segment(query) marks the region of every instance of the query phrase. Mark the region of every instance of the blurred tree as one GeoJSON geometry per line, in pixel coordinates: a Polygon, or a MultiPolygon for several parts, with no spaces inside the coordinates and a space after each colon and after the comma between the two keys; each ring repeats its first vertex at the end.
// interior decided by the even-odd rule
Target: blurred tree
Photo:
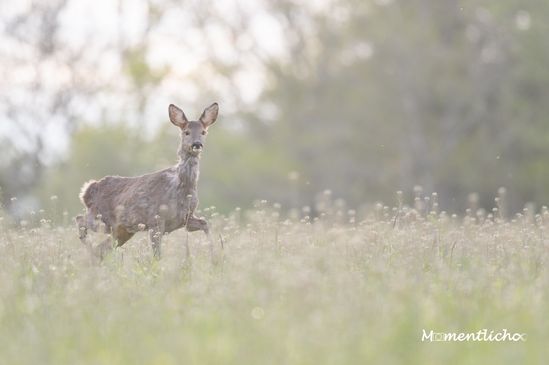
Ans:
{"type": "MultiPolygon", "coordinates": [[[[3,82],[0,88],[0,110],[3,114],[2,123],[9,125],[3,127],[10,132],[2,138],[2,155],[0,159],[0,185],[4,191],[4,198],[12,197],[26,193],[39,181],[42,175],[45,151],[44,134],[39,132],[46,130],[60,120],[44,118],[47,114],[52,115],[69,114],[67,107],[71,100],[71,82],[59,85],[56,90],[45,97],[43,79],[48,72],[47,67],[55,58],[59,50],[58,37],[60,15],[67,4],[67,0],[56,0],[49,4],[33,3],[26,12],[7,18],[3,13],[0,17],[2,24],[1,30],[5,45],[0,49],[2,60],[3,82]],[[37,61],[27,65],[26,74],[33,74],[34,78],[27,89],[28,98],[23,98],[21,93],[16,90],[17,85],[11,84],[8,75],[12,76],[13,69],[21,64],[29,54],[37,61]]],[[[76,53],[64,54],[64,59],[69,67],[79,59],[76,53]]],[[[66,128],[71,128],[70,117],[66,119],[66,128]]],[[[22,83],[21,77],[15,79],[15,83],[22,83]]],[[[3,200],[3,204],[9,205],[11,200],[3,200]]]]}
{"type": "Polygon", "coordinates": [[[546,73],[538,72],[549,60],[549,49],[542,39],[549,5],[541,2],[422,0],[405,1],[363,1],[341,0],[332,2],[329,8],[316,11],[293,1],[270,1],[272,12],[286,27],[286,40],[292,58],[272,61],[268,66],[270,84],[261,99],[279,108],[273,144],[286,145],[311,184],[303,191],[305,202],[312,199],[316,191],[328,186],[351,201],[360,202],[365,198],[390,200],[395,190],[421,185],[428,191],[439,191],[446,209],[463,209],[468,192],[480,191],[484,207],[494,204],[490,199],[500,185],[507,186],[514,195],[514,207],[526,200],[549,201],[547,170],[541,161],[548,152],[547,104],[541,100],[547,95],[546,73]]]}
{"type": "MultiPolygon", "coordinates": [[[[57,167],[47,170],[44,184],[37,187],[35,193],[45,203],[47,210],[51,212],[59,206],[68,211],[71,216],[83,208],[78,199],[79,189],[86,180],[102,178],[107,175],[134,176],[170,167],[177,162],[177,150],[179,143],[179,131],[168,123],[154,139],[146,139],[137,129],[121,124],[107,124],[102,126],[82,128],[74,134],[67,159],[57,167]],[[51,196],[57,197],[52,202],[51,196]]],[[[284,199],[287,190],[291,188],[286,176],[287,171],[291,170],[291,166],[281,153],[266,148],[241,134],[237,134],[217,129],[217,125],[211,129],[203,157],[201,171],[202,177],[199,183],[201,207],[214,206],[223,211],[231,210],[239,202],[249,203],[250,198],[261,199],[284,199]]],[[[280,202],[289,204],[293,202],[286,200],[280,202]]]]}
{"type": "Polygon", "coordinates": [[[68,210],[71,214],[77,212],[82,208],[78,198],[79,190],[85,181],[92,179],[98,179],[106,175],[114,175],[129,176],[147,172],[150,167],[151,157],[146,147],[149,143],[135,130],[121,124],[110,124],[97,127],[85,127],[76,132],[72,139],[67,159],[58,165],[47,170],[44,179],[45,183],[36,188],[36,195],[49,205],[50,196],[57,196],[56,204],[68,210]]]}
{"type": "MultiPolygon", "coordinates": [[[[13,196],[26,196],[44,180],[44,169],[62,159],[61,153],[65,152],[59,145],[71,138],[87,111],[91,110],[94,116],[104,122],[117,122],[117,115],[101,104],[105,99],[124,104],[121,113],[126,118],[137,122],[135,127],[144,129],[148,99],[168,73],[167,67],[159,70],[150,67],[146,59],[149,45],[151,41],[150,33],[162,21],[165,11],[149,0],[144,1],[145,16],[140,24],[142,29],[137,41],[130,41],[131,36],[126,29],[119,27],[116,36],[106,44],[100,39],[95,40],[90,34],[80,34],[80,39],[75,41],[64,26],[67,20],[66,14],[76,2],[69,0],[54,0],[12,4],[0,4],[0,39],[3,43],[0,52],[3,66],[0,70],[4,82],[0,86],[0,133],[2,153],[0,159],[0,185],[4,191],[2,203],[10,209],[12,201],[6,199],[13,196]],[[105,76],[114,69],[117,78],[105,76]],[[116,64],[120,70],[118,74],[116,64]]],[[[122,19],[125,1],[120,0],[117,6],[122,19]]]]}
{"type": "MultiPolygon", "coordinates": [[[[119,118],[108,112],[95,117],[105,122],[130,120],[138,132],[105,126],[93,132],[84,129],[76,133],[63,168],[50,170],[45,179],[40,179],[41,154],[41,133],[27,133],[29,123],[44,114],[44,108],[33,110],[11,96],[4,103],[13,114],[13,130],[29,136],[26,149],[12,143],[0,157],[0,181],[4,198],[28,191],[40,181],[39,191],[59,191],[71,184],[62,202],[73,208],[78,187],[84,179],[109,173],[132,174],[171,164],[177,139],[167,126],[156,135],[145,137],[147,111],[156,92],[165,89],[168,82],[190,87],[196,101],[222,97],[223,117],[237,127],[213,131],[204,156],[202,202],[227,207],[263,197],[293,205],[312,203],[316,192],[329,188],[355,205],[374,200],[393,201],[394,190],[409,190],[418,183],[428,191],[438,191],[444,209],[463,210],[470,192],[479,192],[483,207],[491,207],[498,186],[507,186],[513,210],[529,199],[546,205],[549,200],[549,167],[543,159],[549,151],[548,109],[549,75],[544,69],[549,62],[549,47],[545,41],[549,16],[549,3],[541,1],[495,0],[331,0],[325,1],[265,0],[247,6],[235,1],[231,6],[210,0],[180,3],[167,0],[143,0],[146,12],[139,36],[130,41],[121,29],[116,40],[108,46],[120,63],[120,75],[103,85],[89,84],[77,75],[91,68],[68,63],[76,75],[66,87],[57,87],[64,105],[81,105],[90,89],[102,91],[92,99],[123,100],[119,118]],[[151,59],[158,40],[174,39],[167,66],[154,67],[151,59]],[[173,70],[191,52],[199,61],[194,73],[182,77],[173,70]],[[260,75],[264,86],[257,97],[244,96],[242,85],[251,84],[250,76],[260,75]],[[278,52],[273,51],[257,29],[280,35],[278,52]],[[84,164],[101,155],[100,163],[83,170],[84,164]],[[67,180],[57,174],[75,174],[67,180]],[[184,15],[184,27],[179,19],[184,15]]],[[[46,60],[60,45],[40,32],[24,32],[44,22],[31,21],[35,13],[48,20],[56,19],[65,2],[59,1],[7,22],[4,31],[37,51],[32,60],[46,60]]],[[[74,125],[74,110],[71,106],[57,113],[67,120],[64,128],[74,125]]],[[[118,2],[121,20],[130,3],[118,2]]],[[[58,35],[57,27],[49,25],[45,34],[58,35]]],[[[96,47],[90,55],[99,55],[96,47]]]]}

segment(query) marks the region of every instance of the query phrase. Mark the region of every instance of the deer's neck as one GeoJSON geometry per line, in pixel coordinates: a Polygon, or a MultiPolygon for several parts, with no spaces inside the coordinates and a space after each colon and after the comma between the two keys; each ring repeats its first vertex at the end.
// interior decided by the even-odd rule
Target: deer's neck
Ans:
{"type": "Polygon", "coordinates": [[[176,167],[177,172],[179,180],[179,187],[188,192],[192,190],[196,190],[199,173],[199,157],[197,156],[187,155],[182,157],[176,167]]]}

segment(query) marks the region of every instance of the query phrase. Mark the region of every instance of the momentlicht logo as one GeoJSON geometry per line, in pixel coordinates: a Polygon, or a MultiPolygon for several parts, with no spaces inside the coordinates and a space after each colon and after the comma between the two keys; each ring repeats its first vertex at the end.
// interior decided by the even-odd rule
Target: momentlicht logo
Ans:
{"type": "Polygon", "coordinates": [[[522,342],[526,341],[526,333],[513,333],[509,332],[505,329],[498,331],[483,329],[476,332],[434,332],[433,330],[427,331],[423,328],[422,333],[422,342],[465,342],[469,341],[476,342],[503,342],[507,341],[514,342],[522,342]]]}

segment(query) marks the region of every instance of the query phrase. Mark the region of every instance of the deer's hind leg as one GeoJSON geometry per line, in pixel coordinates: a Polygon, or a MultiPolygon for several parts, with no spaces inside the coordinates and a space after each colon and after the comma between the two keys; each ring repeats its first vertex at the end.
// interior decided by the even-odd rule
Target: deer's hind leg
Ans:
{"type": "Polygon", "coordinates": [[[88,234],[89,230],[97,232],[98,227],[93,216],[91,212],[88,211],[85,216],[81,215],[77,215],[75,218],[79,238],[83,245],[86,247],[92,258],[99,258],[101,261],[109,250],[108,248],[112,247],[111,236],[102,242],[95,248],[94,248],[92,244],[88,239],[88,234]]]}
{"type": "Polygon", "coordinates": [[[103,225],[102,222],[98,222],[94,213],[91,209],[88,209],[85,215],[77,215],[75,218],[79,238],[84,245],[88,245],[89,244],[86,239],[88,235],[89,230],[97,232],[100,227],[104,227],[104,223],[103,225]]]}
{"type": "Polygon", "coordinates": [[[86,216],[78,215],[75,217],[75,221],[79,238],[82,243],[86,248],[92,257],[95,256],[91,242],[88,239],[88,230],[90,229],[95,232],[96,228],[94,224],[93,219],[90,219],[90,212],[86,212],[86,216]]]}
{"type": "Polygon", "coordinates": [[[77,215],[75,218],[76,225],[79,239],[80,239],[81,243],[85,246],[91,257],[95,256],[93,250],[91,243],[87,240],[88,230],[88,226],[86,223],[86,219],[81,215],[77,215]]]}
{"type": "Polygon", "coordinates": [[[83,215],[78,215],[74,218],[75,220],[76,225],[78,232],[78,234],[79,238],[84,245],[87,245],[86,239],[87,235],[87,229],[88,229],[83,215]]]}

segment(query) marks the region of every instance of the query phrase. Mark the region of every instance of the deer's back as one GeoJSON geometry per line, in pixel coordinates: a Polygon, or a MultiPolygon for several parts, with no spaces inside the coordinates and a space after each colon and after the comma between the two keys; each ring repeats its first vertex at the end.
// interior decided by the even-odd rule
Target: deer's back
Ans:
{"type": "Polygon", "coordinates": [[[122,225],[131,232],[137,232],[139,224],[144,224],[148,229],[160,224],[164,224],[167,231],[178,228],[183,224],[185,213],[185,189],[180,183],[177,172],[173,167],[150,174],[136,177],[108,176],[96,182],[96,192],[90,208],[95,214],[101,214],[103,222],[111,227],[122,225]]]}

